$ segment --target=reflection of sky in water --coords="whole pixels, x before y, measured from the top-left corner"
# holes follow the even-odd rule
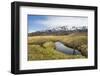
[[[88,24],[88,17],[84,17],[74,16],[64,16],[66,17],[62,16],[53,16],[39,15],[28,15],[28,32],[33,32],[37,31],[44,30],[57,27],[63,26],[67,25],[68,27],[77,26],[77,27],[80,26],[87,26]]]
[[[60,42],[56,42],[55,45],[57,50],[66,54],[73,54],[74,50],[73,49],[66,46]],[[77,50],[75,50],[75,54],[82,54]]]

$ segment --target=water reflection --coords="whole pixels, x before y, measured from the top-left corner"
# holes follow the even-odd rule
[[[76,55],[80,55],[81,53],[77,50],[75,50],[75,53],[74,50],[74,49],[68,47],[63,44],[64,43],[59,42],[55,42],[56,50],[57,50],[66,54],[69,54],[73,55],[73,53]]]

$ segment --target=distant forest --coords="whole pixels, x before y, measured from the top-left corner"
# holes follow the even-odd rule
[[[70,28],[66,26],[61,26],[63,27],[59,27],[46,30],[38,31],[30,33],[28,33],[28,36],[39,36],[52,35],[66,35],[77,32],[81,33],[82,32],[87,32],[88,30],[87,26],[81,26],[79,27],[73,26]]]

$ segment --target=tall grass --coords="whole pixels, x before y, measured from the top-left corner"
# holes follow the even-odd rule
[[[78,36],[74,35],[66,35],[62,36],[36,36],[28,37],[28,60],[44,60],[59,59],[71,59],[84,58],[84,55],[87,59],[88,55],[87,47],[88,49],[87,44],[87,36],[85,35],[76,35]],[[54,42],[57,42],[55,41],[59,41],[61,42],[67,46],[72,47],[74,49],[76,49],[80,51],[82,55],[67,55],[56,50],[55,47]]]
[[[29,61],[34,60],[49,60],[62,59],[70,59],[81,58],[85,58],[83,56],[79,55],[67,55],[56,50],[55,51],[53,44],[54,46],[54,44],[50,42],[47,42],[43,44],[43,47],[39,45],[29,45],[28,48],[28,60],[31,60]]]

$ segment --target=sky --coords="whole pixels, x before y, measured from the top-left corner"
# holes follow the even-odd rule
[[[28,33],[39,31],[45,30],[58,27],[62,26],[66,26],[70,27],[75,26],[79,27],[80,26],[88,26],[88,17],[84,17],[74,16],[57,16],[43,15],[28,15]]]

